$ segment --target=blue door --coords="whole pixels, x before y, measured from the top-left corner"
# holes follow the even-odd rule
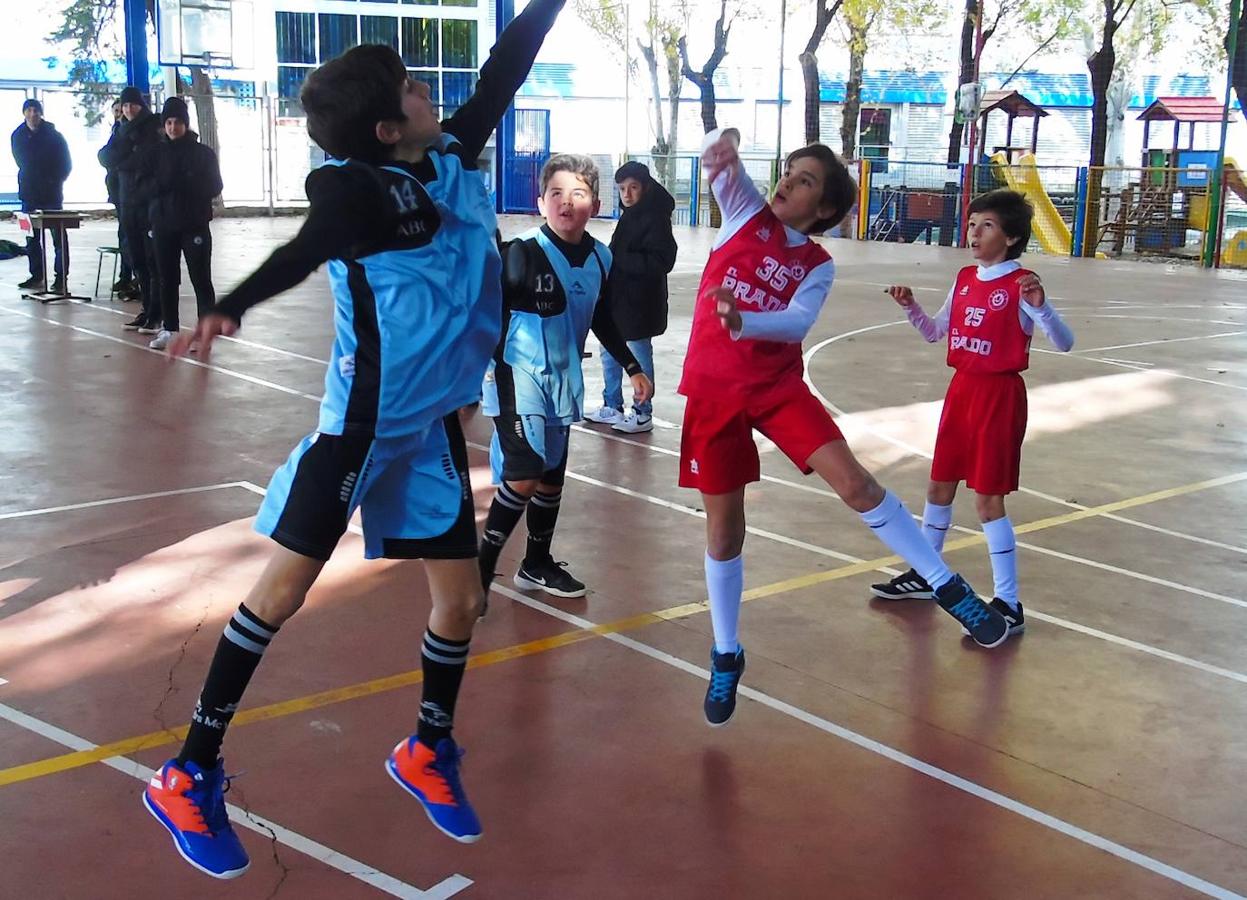
[[[546,109],[516,109],[515,114],[515,135],[514,146],[507,152],[505,160],[503,212],[536,213],[540,187],[540,173],[550,155],[550,111]]]

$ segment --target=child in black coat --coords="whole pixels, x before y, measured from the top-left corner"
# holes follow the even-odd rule
[[[672,233],[673,198],[662,185],[655,181],[644,164],[630,160],[614,174],[623,209],[609,245],[614,259],[609,276],[609,296],[614,319],[620,333],[650,380],[654,381],[652,338],[664,333],[667,327],[668,297],[667,276],[674,267],[678,248]],[[623,368],[603,347],[601,354],[604,382],[603,407],[585,415],[587,421],[609,425],[626,434],[652,431],[652,400],[636,404],[631,413],[625,415],[622,388]]]

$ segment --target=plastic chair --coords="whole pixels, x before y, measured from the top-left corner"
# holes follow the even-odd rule
[[[97,276],[93,296],[98,296],[100,280],[102,273],[103,258],[109,254],[113,257],[113,270],[110,282],[110,288],[109,301],[114,300],[115,292],[112,286],[116,284],[120,257],[120,251],[118,247],[101,246],[97,248]]]

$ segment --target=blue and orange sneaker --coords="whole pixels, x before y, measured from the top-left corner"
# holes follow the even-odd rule
[[[465,794],[459,775],[459,765],[463,752],[450,737],[440,739],[434,751],[423,744],[413,735],[399,743],[387,759],[386,768],[391,777],[421,803],[431,822],[443,833],[459,842],[472,843],[480,839],[482,830],[479,820]]]
[[[249,858],[228,819],[223,795],[228,788],[228,780],[223,773],[223,764],[219,759],[215,768],[205,771],[193,762],[187,762],[185,768],[179,767],[175,760],[169,760],[152,777],[143,794],[144,805],[153,816],[168,829],[180,855],[194,867],[215,878],[230,879],[242,874],[249,868]]]

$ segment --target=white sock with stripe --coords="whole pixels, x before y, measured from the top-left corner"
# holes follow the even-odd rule
[[[949,505],[941,505],[927,501],[924,508],[922,528],[924,536],[937,552],[942,553],[947,533],[951,525],[953,506]]]
[[[1016,552],[1015,533],[1010,519],[1006,517],[983,523],[983,530],[987,541],[994,581],[994,595],[1002,599],[1015,611],[1018,607]]]

